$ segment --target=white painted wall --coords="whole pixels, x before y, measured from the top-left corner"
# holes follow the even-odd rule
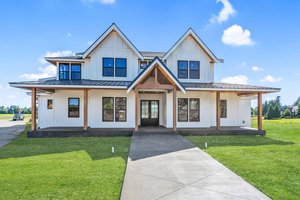
[[[245,98],[241,97],[239,101],[239,126],[247,127],[251,127],[251,99],[249,98]]]
[[[167,65],[172,72],[177,78],[178,74],[178,70],[177,61],[179,60],[200,61],[200,79],[179,79],[180,81],[185,82],[212,82],[214,81],[213,76],[214,71],[213,69],[214,67],[212,63],[210,63],[210,59],[208,56],[192,37],[193,36],[188,36],[170,55],[167,59]]]
[[[52,99],[53,100],[53,96],[51,95],[40,95],[42,96],[38,96],[38,128],[43,128],[48,127],[53,125],[53,120],[54,118],[53,113],[53,109],[47,109],[47,101],[48,99]],[[53,102],[53,108],[55,107],[55,103]]]

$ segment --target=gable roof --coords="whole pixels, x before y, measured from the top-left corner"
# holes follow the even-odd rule
[[[85,58],[108,36],[112,31],[116,31],[119,35],[127,44],[136,54],[139,58],[143,60],[143,56],[139,51],[125,35],[117,26],[114,22],[96,41],[82,54],[83,58]]]
[[[213,53],[205,44],[200,38],[194,31],[192,28],[189,28],[179,40],[167,51],[163,57],[163,60],[167,59],[172,52],[190,35],[192,36],[199,45],[204,51],[211,59],[214,62],[219,63],[223,63],[223,59],[220,59],[216,57]]]
[[[181,83],[173,74],[163,62],[157,57],[155,57],[152,63],[145,68],[131,83],[128,87],[127,92],[129,93],[136,85],[137,84],[142,80],[149,71],[153,69],[156,64],[158,64],[161,68],[169,77],[177,86],[183,93],[185,93],[185,89],[183,85]]]

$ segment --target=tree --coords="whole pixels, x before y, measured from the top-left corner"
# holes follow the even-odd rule
[[[298,117],[300,117],[300,100],[298,103],[297,116]]]
[[[286,117],[291,117],[291,113],[289,109],[287,107],[283,113],[283,117],[288,118]]]
[[[264,117],[267,113],[269,105],[268,106],[268,101],[265,101],[262,106],[262,114]]]

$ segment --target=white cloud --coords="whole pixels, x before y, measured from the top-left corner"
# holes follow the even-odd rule
[[[225,77],[220,81],[224,83],[237,84],[247,84],[248,82],[248,77],[244,75],[236,75],[238,76]]]
[[[254,43],[254,42],[251,38],[251,33],[248,29],[242,30],[244,29],[240,26],[235,24],[223,31],[222,42],[225,44],[233,46],[253,45]]]
[[[62,50],[64,51],[49,52],[51,51],[46,52],[43,56],[39,58],[40,63],[43,64],[47,63],[47,61],[43,58],[46,57],[57,57],[70,56],[75,55],[75,53],[69,50]]]
[[[94,3],[95,2],[100,3],[106,5],[112,4],[116,3],[116,0],[81,0],[81,2],[86,3]]]
[[[72,37],[72,33],[70,32],[68,33],[67,33],[66,37],[68,38]]]
[[[264,69],[257,66],[253,66],[252,69],[252,71],[257,72],[264,71]]]
[[[224,7],[222,9],[219,13],[218,16],[214,16],[208,21],[211,23],[213,23],[218,22],[219,24],[228,20],[230,16],[233,16],[236,12],[229,1],[227,0],[219,0],[215,1],[218,3],[220,2],[222,3]]]
[[[39,72],[42,72],[40,73],[27,73],[20,75],[20,78],[26,80],[37,80],[43,78],[47,78],[52,77],[56,75],[56,66],[52,65],[48,65],[50,66],[47,66],[43,68],[42,67],[38,68]]]
[[[2,84],[1,86],[0,84],[0,91],[3,87]]]
[[[260,82],[264,83],[262,82],[267,82],[271,83],[278,82],[284,80],[280,77],[277,77],[277,78],[270,75],[268,75],[262,79],[260,79]]]
[[[10,94],[12,95],[8,95],[8,98],[12,99],[16,98],[16,95]]]

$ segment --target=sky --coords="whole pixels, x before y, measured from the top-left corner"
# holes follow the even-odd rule
[[[250,1],[228,0],[138,0],[20,0],[0,1],[0,55],[1,59],[0,70],[0,105],[7,106],[11,105],[30,106],[30,99],[25,90],[11,88],[7,82],[31,80],[55,75],[55,67],[44,61],[43,56],[64,56],[85,51],[114,21],[139,50],[154,51],[167,51],[185,32],[191,26],[217,57],[224,59],[224,64],[215,64],[215,82],[237,83],[281,88],[281,92],[262,96],[264,100],[269,100],[281,95],[281,103],[291,105],[300,95],[300,38],[300,11],[300,1],[264,0]]]

